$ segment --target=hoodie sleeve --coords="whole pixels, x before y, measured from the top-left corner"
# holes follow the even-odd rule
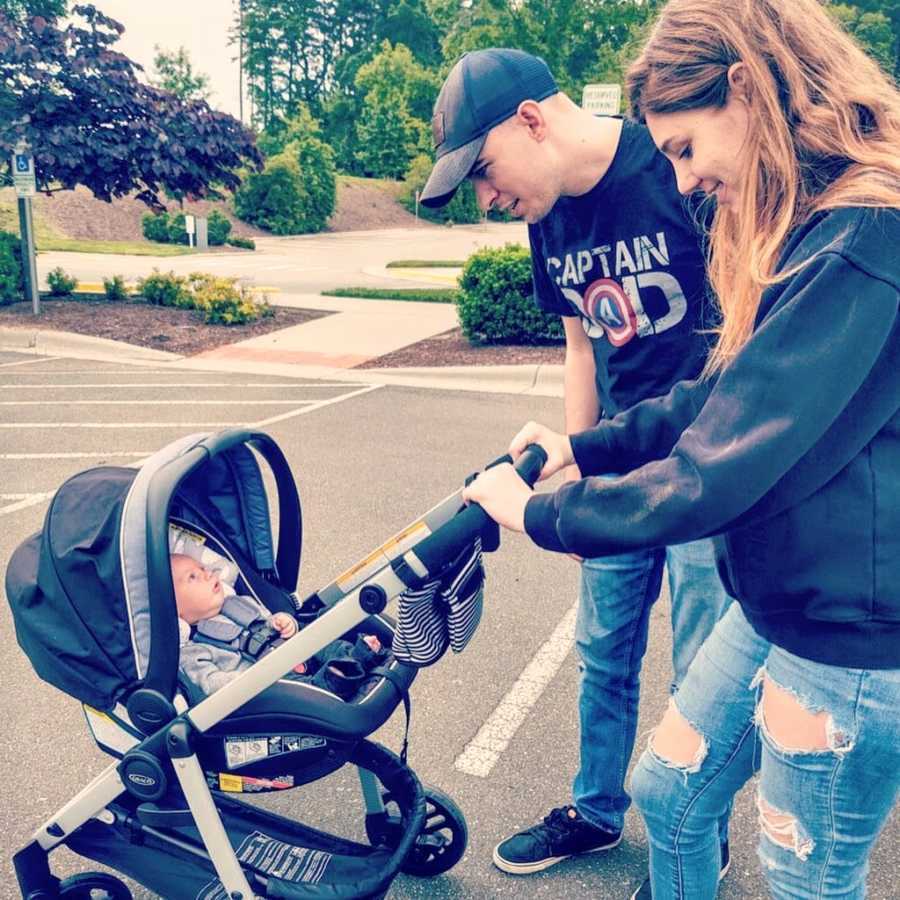
[[[615,479],[588,478],[564,485],[554,493],[535,495],[527,502],[525,530],[541,547],[593,557],[692,540],[722,531],[769,492],[823,437],[849,449],[857,440],[843,440],[843,433],[856,429],[861,410],[852,405],[853,397],[876,398],[888,415],[900,405],[897,378],[883,376],[896,362],[900,340],[897,286],[866,272],[838,253],[822,252],[787,283],[740,354],[722,373],[694,420],[676,440],[668,454]],[[689,392],[679,386],[665,399],[636,406],[631,414],[573,440],[577,460],[589,471],[603,471],[626,442],[635,440],[637,457],[670,442],[690,412]],[[866,412],[867,421],[875,422],[879,416]],[[880,392],[866,382],[880,381]],[[671,413],[672,425],[663,421]]]

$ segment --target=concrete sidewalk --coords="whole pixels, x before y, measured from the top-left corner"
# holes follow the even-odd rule
[[[562,366],[542,365],[367,369],[358,371],[354,366],[457,327],[456,307],[451,304],[340,298],[309,294],[277,295],[277,305],[334,311],[332,315],[187,357],[110,340],[50,330],[0,326],[0,349],[31,353],[205,371],[227,371],[295,377],[486,392],[562,396]]]

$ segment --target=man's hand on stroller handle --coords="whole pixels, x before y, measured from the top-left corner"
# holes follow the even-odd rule
[[[529,445],[536,444],[542,447],[547,455],[547,459],[537,480],[545,480],[575,462],[570,440],[568,435],[558,433],[541,424],[531,421],[526,424],[513,439],[509,447],[509,454],[515,463]]]

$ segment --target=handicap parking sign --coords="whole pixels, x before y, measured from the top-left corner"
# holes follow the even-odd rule
[[[12,157],[13,178],[17,197],[23,198],[35,196],[36,190],[34,164],[34,158],[32,154],[17,148]]]

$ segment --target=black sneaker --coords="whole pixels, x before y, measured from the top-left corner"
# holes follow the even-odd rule
[[[573,855],[612,849],[621,841],[621,832],[608,831],[591,825],[578,813],[574,806],[566,806],[553,810],[542,822],[503,841],[494,848],[492,861],[502,871],[517,875],[534,873],[548,868]]]
[[[720,845],[720,861],[719,882],[728,874],[730,866],[730,855],[728,842],[727,840]],[[648,877],[631,896],[630,900],[652,900],[651,884]]]

